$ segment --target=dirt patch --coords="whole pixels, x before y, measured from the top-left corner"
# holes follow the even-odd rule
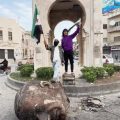
[[[106,77],[101,79],[97,79],[95,82],[95,84],[103,84],[115,82],[120,82],[120,72],[116,72],[118,73],[114,73],[114,75],[110,77]]]

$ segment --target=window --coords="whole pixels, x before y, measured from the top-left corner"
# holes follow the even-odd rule
[[[114,37],[114,42],[119,42],[120,40],[120,36],[116,36],[118,37]]]
[[[24,57],[24,49],[22,50],[23,52],[23,59]]]
[[[24,43],[24,36],[22,34],[22,43]]]
[[[106,43],[108,42],[108,39],[107,38],[103,38],[103,42]]]
[[[26,44],[28,47],[28,40],[26,40]]]
[[[8,59],[13,59],[14,57],[14,50],[10,49],[9,51],[8,49]]]
[[[119,22],[117,22],[116,21],[115,26],[119,26]]]
[[[27,55],[27,49],[25,49],[25,55]]]
[[[3,32],[4,31],[0,30],[0,40],[3,40]]]
[[[103,24],[103,29],[107,29],[107,24]]]
[[[0,59],[5,59],[5,50],[4,49],[0,49]]]
[[[8,40],[12,41],[12,32],[8,32]]]

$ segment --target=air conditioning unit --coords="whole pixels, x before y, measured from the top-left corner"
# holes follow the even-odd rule
[[[110,26],[114,26],[116,22],[113,20],[112,19],[109,23]]]

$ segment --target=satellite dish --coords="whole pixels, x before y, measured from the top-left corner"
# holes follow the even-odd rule
[[[109,26],[114,26],[115,25],[115,21],[113,20],[112,21],[111,20],[109,24],[111,25]]]

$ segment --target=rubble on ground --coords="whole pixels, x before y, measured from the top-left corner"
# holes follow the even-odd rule
[[[89,97],[85,98],[81,100],[81,104],[79,108],[79,109],[87,111],[99,112],[97,111],[101,110],[104,106],[104,105],[100,99],[92,97]]]

